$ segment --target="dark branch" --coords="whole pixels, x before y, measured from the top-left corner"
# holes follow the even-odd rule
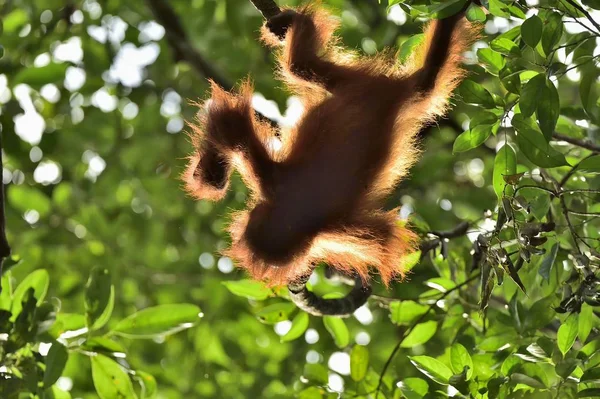
[[[174,57],[177,61],[185,61],[191,65],[196,71],[206,78],[210,78],[226,90],[230,90],[234,85],[216,70],[191,44],[188,37],[178,16],[167,0],[146,0],[149,7],[157,21],[164,27],[166,34],[167,41],[173,53]]]
[[[437,237],[427,241],[423,241],[420,246],[421,254],[421,258],[429,251],[435,248],[440,245],[443,239],[457,238],[466,234],[468,230],[469,226],[468,222],[463,221],[456,226],[452,229],[447,231],[433,231],[428,233]]]
[[[589,21],[595,26],[598,31],[599,34],[600,32],[600,24],[597,23],[592,17],[589,12],[583,8],[583,7],[572,0],[566,0],[567,2],[584,14]]]
[[[6,220],[4,204],[4,185],[3,180],[0,184],[0,276],[2,276],[2,265],[5,259],[10,255],[11,251],[6,235]],[[0,171],[3,171],[2,146],[2,138],[0,132]],[[0,293],[2,289],[0,284]]]
[[[585,141],[580,139],[577,139],[555,132],[552,136],[553,139],[557,141],[564,141],[576,146],[587,149],[596,153],[600,152],[600,145],[594,143],[589,141]]]
[[[370,285],[365,285],[360,277],[356,277],[354,286],[350,292],[343,298],[327,299],[322,298],[307,289],[306,284],[310,276],[308,275],[293,283],[288,284],[288,290],[291,298],[297,307],[312,315],[319,316],[331,315],[334,316],[347,317],[352,315],[356,309],[366,303],[372,291]]]
[[[277,15],[281,12],[281,10],[276,3],[272,0],[250,0],[253,5],[262,13],[265,19],[268,19]]]
[[[558,184],[558,187],[561,188],[566,184],[569,179],[576,171],[581,163],[582,162],[589,158],[593,156],[595,154],[593,154],[586,157],[585,157],[578,163],[570,169],[568,173],[565,174],[565,175]]]

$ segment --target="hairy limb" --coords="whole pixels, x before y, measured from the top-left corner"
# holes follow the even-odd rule
[[[272,177],[275,164],[263,143],[265,136],[272,134],[272,129],[267,123],[257,121],[251,106],[251,85],[246,81],[240,88],[238,94],[232,94],[225,91],[213,83],[212,88],[212,96],[207,106],[207,116],[204,124],[205,138],[221,155],[217,159],[226,159],[236,167],[251,190],[257,195],[261,195],[265,186]]]
[[[231,165],[228,159],[213,145],[209,142],[206,142],[201,145],[196,145],[197,149],[196,154],[190,157],[188,165],[184,173],[183,178],[186,190],[193,196],[198,199],[221,200],[224,196],[227,189],[231,172]]]
[[[352,71],[348,68],[331,61],[329,55],[329,43],[334,30],[337,26],[336,22],[331,20],[330,16],[323,11],[308,6],[297,11],[288,9],[268,19],[262,31],[263,40],[272,45],[278,45],[282,40],[284,44],[284,50],[280,60],[284,75],[287,79],[292,81],[298,79],[320,84],[329,90],[333,89],[340,80],[348,78]]]
[[[448,67],[449,61],[452,62],[452,56],[457,57],[454,53],[457,49],[452,47],[456,39],[453,35],[461,23],[465,13],[461,12],[455,15],[439,21],[433,22],[433,27],[430,27],[427,32],[429,44],[425,58],[423,67],[418,71],[417,90],[424,91],[429,91],[433,89],[436,83],[438,77],[445,67]]]

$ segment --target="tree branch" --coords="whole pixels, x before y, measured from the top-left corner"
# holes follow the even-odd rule
[[[421,251],[421,257],[423,257],[428,251],[432,250],[438,246],[442,241],[444,239],[456,238],[464,235],[467,233],[469,226],[469,222],[463,221],[456,226],[452,229],[447,231],[433,231],[428,233],[437,237],[427,241],[422,242],[419,248]]]
[[[594,143],[589,141],[585,141],[580,139],[577,139],[555,132],[552,136],[553,139],[557,141],[564,141],[576,146],[584,148],[594,152],[599,153],[600,151],[600,145]]]
[[[586,10],[581,6],[574,1],[572,0],[566,0],[567,2],[584,14],[589,21],[595,26],[598,31],[599,34],[600,32],[600,25],[595,21],[587,10]]]
[[[437,305],[438,301],[444,299],[453,292],[459,290],[466,285],[479,278],[480,274],[479,272],[473,275],[466,280],[445,292],[431,304],[425,313],[424,313],[412,323],[408,329],[404,331],[401,339],[399,340],[386,361],[380,374],[379,380],[375,392],[375,397],[379,397],[378,393],[379,393],[385,375],[394,357],[399,350],[403,342],[406,338],[414,329],[418,324],[422,322]]]
[[[209,63],[198,50],[193,47],[184,29],[180,19],[167,0],[146,0],[147,3],[152,13],[156,19],[165,29],[167,41],[177,61],[183,60],[190,64],[198,73],[207,78],[211,79],[225,89],[229,90],[233,87],[232,83],[218,72],[216,68]]]
[[[269,18],[273,17],[281,12],[281,10],[276,3],[272,0],[250,0],[253,5],[262,13],[265,19],[269,19]]]
[[[309,274],[293,283],[288,284],[288,289],[291,299],[296,306],[306,312],[316,316],[332,315],[342,317],[347,317],[352,315],[356,309],[365,304],[371,294],[372,290],[370,285],[365,285],[360,277],[356,277],[354,286],[350,292],[343,298],[325,299],[318,296],[306,288],[306,284],[311,275]]]
[[[570,169],[568,173],[566,173],[558,184],[558,187],[561,188],[566,184],[569,179],[576,171],[581,163],[587,159],[595,155],[596,154],[593,154],[583,158],[583,159]]]

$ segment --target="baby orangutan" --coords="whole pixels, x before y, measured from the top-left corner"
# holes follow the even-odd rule
[[[236,168],[251,191],[247,209],[234,214],[229,230],[233,244],[225,253],[254,277],[274,285],[304,282],[318,262],[324,262],[344,274],[368,281],[370,268],[377,270],[386,286],[394,278],[403,276],[402,257],[416,249],[416,235],[397,222],[398,210],[384,211],[384,200],[418,157],[415,138],[421,127],[445,113],[450,95],[464,74],[460,67],[461,55],[473,41],[476,29],[459,15],[433,22],[426,28],[424,41],[407,63],[398,66],[394,58],[384,55],[362,58],[340,48],[332,35],[338,24],[320,7],[308,6],[295,10],[288,9],[268,20],[262,30],[262,40],[269,45],[280,48],[278,55],[279,74],[290,90],[300,96],[306,110],[295,128],[281,137],[282,148],[275,152],[268,143],[277,133],[271,125],[256,118],[251,105],[252,86],[246,80],[235,93],[228,93],[212,82],[212,95],[198,124],[193,126],[192,139],[195,149],[184,176],[187,190],[194,198],[220,200],[225,194],[232,168]]]

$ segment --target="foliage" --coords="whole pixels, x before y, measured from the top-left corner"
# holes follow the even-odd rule
[[[256,40],[262,18],[248,0],[102,1],[13,0],[0,3],[0,103],[8,238],[14,253],[4,264],[0,302],[0,398],[182,398],[213,397],[226,398],[339,397],[434,398],[452,396],[472,398],[580,398],[600,396],[599,279],[600,251],[600,119],[598,51],[600,2],[592,0],[540,0],[537,8],[524,1],[488,0],[467,10],[468,20],[487,22],[477,50],[467,55],[468,79],[458,88],[451,115],[423,133],[423,158],[389,201],[390,208],[400,206],[425,242],[406,281],[394,283],[388,291],[378,284],[368,303],[348,319],[312,317],[291,305],[286,290],[249,281],[217,252],[228,244],[223,232],[228,211],[242,207],[247,194],[238,178],[223,203],[195,202],[183,195],[177,178],[189,150],[183,120],[192,120],[196,109],[188,101],[204,96],[210,71],[231,83],[250,74],[261,97],[256,98],[257,108],[272,118],[285,120],[275,108],[286,110],[287,95],[273,78],[272,57]],[[422,18],[442,18],[463,7],[466,1],[325,1],[341,19],[342,42],[370,54],[393,45],[403,59],[418,47]],[[320,271],[311,280],[311,289],[320,295],[337,296],[349,290]],[[178,19],[156,24],[155,4],[169,4]],[[185,40],[211,69],[175,51]],[[176,32],[179,25],[185,27],[185,38]],[[467,221],[467,231],[453,228]]]

